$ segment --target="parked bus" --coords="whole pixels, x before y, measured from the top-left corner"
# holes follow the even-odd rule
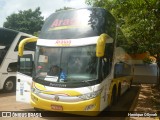
[[[82,9],[76,9],[58,12],[51,14],[46,20],[40,33],[39,38],[24,39],[19,46],[19,62],[20,66],[19,71],[17,74],[17,91],[17,101],[28,102],[35,108],[37,108],[52,111],[68,112],[74,114],[82,114],[89,115],[89,112],[81,112],[84,111],[94,111],[98,112],[115,103],[120,96],[131,86],[131,82],[133,78],[132,73],[133,73],[132,66],[130,59],[122,47],[122,44],[125,38],[121,33],[113,16],[107,11],[101,8],[86,8]],[[26,43],[37,41],[35,55],[34,63],[32,62],[33,56],[23,54],[23,47]],[[80,113],[76,113],[75,111],[81,111]],[[121,40],[121,43],[116,41]]]
[[[0,28],[0,89],[3,89],[5,91],[10,92],[14,90],[15,90],[16,86],[16,79],[17,65],[18,47],[19,42],[25,38],[32,37],[31,35],[20,32],[5,28]],[[33,51],[34,49],[30,47],[34,45],[29,44],[25,46],[25,53],[27,53],[31,54],[32,53],[28,51]]]

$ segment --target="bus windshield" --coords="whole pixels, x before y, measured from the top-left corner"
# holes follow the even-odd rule
[[[55,48],[38,46],[37,49],[36,53],[37,52],[36,56],[35,65],[36,69],[35,78],[37,78],[41,80],[52,82],[83,82],[87,81],[96,80],[98,75],[97,68],[98,59],[95,54],[95,45],[90,45],[88,46],[79,47],[61,48]]]
[[[106,22],[106,11],[103,9],[96,8],[98,9],[90,8],[87,9],[70,10],[54,13],[49,17],[46,20],[41,30],[39,38],[44,39],[72,39],[83,38],[87,37],[98,36],[101,34],[106,32],[107,27],[111,26],[109,22]],[[107,18],[110,19],[110,17]]]

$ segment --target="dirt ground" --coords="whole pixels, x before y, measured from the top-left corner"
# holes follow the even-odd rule
[[[138,112],[141,111],[144,113],[157,113],[158,110],[160,115],[160,87],[158,87],[154,85],[147,84],[143,84],[142,86],[141,84],[141,88],[137,103],[135,109],[133,110]],[[160,120],[160,118],[156,117],[131,117],[130,120]]]
[[[134,109],[130,110],[135,112],[139,113],[139,111],[143,111],[143,113],[155,113],[158,111],[160,111],[160,88],[157,87],[153,85],[149,85],[143,84],[145,85],[141,85],[141,90],[140,88],[139,97],[137,92],[137,95],[138,99],[134,106]],[[10,93],[4,94],[0,94],[0,98],[1,104],[0,110],[7,111],[34,111],[34,110],[30,105],[21,103],[15,102],[15,93]],[[124,108],[125,105],[126,107],[126,104],[123,104],[124,100],[125,99],[130,95],[131,95],[131,92],[135,92],[136,89],[138,93],[138,89],[133,87],[131,91],[126,94],[126,98],[123,96],[121,100],[119,101],[122,101],[122,104],[121,102],[117,105],[116,106],[115,108],[113,107],[114,110],[120,108],[120,110],[122,110],[127,111]],[[124,120],[160,120],[158,117],[131,117],[126,119]],[[75,120],[73,119],[81,120],[85,119],[86,120],[90,120],[90,118],[79,118],[69,117],[67,118],[55,117],[54,116],[54,120]],[[94,120],[111,120],[113,119],[102,117],[103,118],[98,117],[92,118]],[[53,120],[53,118],[38,118],[37,120]],[[34,118],[23,118],[23,120],[35,120]],[[14,118],[8,118],[4,119],[3,117],[3,120],[11,120]],[[22,118],[17,118],[13,120],[19,120]],[[131,101],[127,103],[129,104],[133,103]],[[122,120],[121,118],[118,120]],[[117,120],[117,118],[115,119]],[[4,104],[5,103],[7,104]],[[1,120],[1,117],[0,119]]]

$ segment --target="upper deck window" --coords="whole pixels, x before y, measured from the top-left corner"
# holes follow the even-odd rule
[[[18,32],[7,29],[2,29],[4,28],[0,29],[0,46],[3,46],[10,47],[10,46],[14,40],[18,33]]]
[[[113,29],[109,26],[116,26],[114,20],[114,19],[106,10],[99,8],[87,8],[89,9],[85,9],[71,10],[54,13],[46,20],[44,25],[42,29],[39,37],[43,39],[72,39],[89,37],[98,36],[103,33],[113,33],[109,31]],[[111,34],[110,36],[112,36]]]
[[[4,59],[7,52],[11,46],[13,42],[14,41],[16,36],[17,36],[18,32],[11,30],[3,28],[0,28],[0,65]]]

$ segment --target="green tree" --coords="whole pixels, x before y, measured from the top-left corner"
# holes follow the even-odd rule
[[[72,9],[74,8],[68,7],[64,6],[66,7],[58,9],[54,12],[58,12],[64,10]]]
[[[40,7],[36,8],[33,12],[31,9],[22,11],[20,9],[19,13],[16,14],[16,13],[11,14],[11,15],[6,18],[7,20],[8,21],[4,22],[3,27],[12,29],[23,32],[30,34],[34,34],[36,32],[40,31],[44,21],[43,19],[44,19],[41,15]]]
[[[142,53],[148,51],[149,51],[151,55],[155,56],[157,60],[157,64],[160,70],[160,0],[112,0],[86,0],[86,3],[92,6],[97,7],[101,7],[107,9],[113,14],[120,26],[123,32],[128,40],[128,45],[127,49],[129,53]],[[160,75],[160,71],[159,69],[159,73]],[[159,80],[160,82],[160,78],[159,76]]]

